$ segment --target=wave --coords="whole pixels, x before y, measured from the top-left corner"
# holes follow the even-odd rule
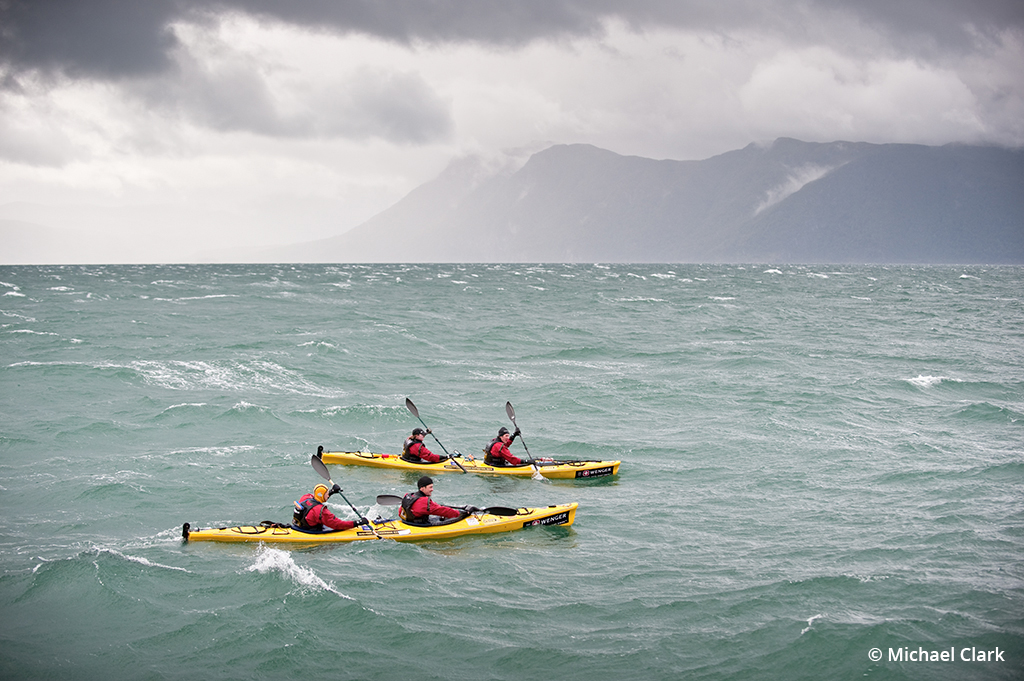
[[[1015,424],[1024,422],[1024,414],[1009,408],[996,405],[986,402],[978,402],[957,409],[953,415],[973,421],[998,423],[999,422]]]
[[[824,614],[817,614],[807,619],[807,627],[803,629],[800,633],[801,636],[805,634],[812,629],[813,625],[816,620],[825,618],[827,616]]]
[[[943,376],[928,376],[920,375],[914,378],[904,379],[907,382],[921,388],[929,388],[936,385],[939,385],[944,382],[952,382],[961,383],[962,380]]]
[[[179,449],[172,449],[167,451],[167,455],[172,458],[182,454],[197,454],[202,455],[201,462],[205,465],[208,456],[217,456],[232,459],[237,459],[240,454],[254,451],[258,449],[255,445],[227,445],[221,446],[195,447]],[[186,465],[194,465],[194,462],[187,462]]]
[[[647,303],[647,302],[654,303],[662,303],[667,302],[665,299],[639,296],[632,297],[629,297],[612,299],[612,302],[625,303],[632,303],[636,302]]]
[[[41,332],[29,329],[13,329],[6,332],[14,334],[17,333],[34,335],[49,336],[60,336],[60,334],[53,332]]]
[[[176,566],[167,565],[151,561],[146,558],[123,553],[114,549],[96,548],[97,555],[104,554],[108,554],[116,558],[139,564],[148,567],[152,567],[169,570],[191,573],[188,569]]]
[[[246,572],[256,572],[263,574],[278,573],[287,580],[295,584],[304,591],[327,591],[347,600],[356,600],[337,589],[333,584],[323,580],[310,568],[297,565],[294,560],[292,554],[287,551],[269,547],[264,544],[260,544],[257,550],[254,563],[246,568]]]
[[[273,362],[263,360],[223,362],[187,361],[174,360],[166,361],[141,360],[129,363],[127,367],[139,373],[147,383],[173,390],[251,390],[271,394],[294,394],[318,397],[337,397],[342,395],[341,391],[331,390],[315,384],[304,378],[298,373]]]
[[[38,321],[35,318],[26,316],[22,314],[8,311],[0,311],[0,314],[7,317],[11,317],[22,320],[26,322],[34,322]]]
[[[181,404],[172,405],[164,409],[162,413],[166,413],[170,412],[174,410],[200,408],[208,406],[207,403],[179,403]]]
[[[298,347],[305,347],[324,348],[334,350],[332,349],[337,349],[337,345],[327,341],[318,340],[314,341],[309,341],[302,343],[298,344]]]
[[[408,411],[404,406],[386,405],[354,404],[356,405],[339,405],[297,410],[290,413],[300,415],[312,415],[320,417],[349,417],[353,419],[364,419],[390,418],[397,415],[403,418],[408,417]]]
[[[130,554],[119,549],[100,546],[92,546],[73,555],[60,558],[49,558],[37,557],[37,562],[29,572],[36,578],[26,593],[43,592],[53,589],[62,590],[69,584],[76,584],[76,590],[81,590],[84,579],[102,584],[106,578],[115,576],[121,579],[124,575],[123,570],[118,570],[118,565],[135,565],[167,571],[195,574],[183,567],[161,563],[142,556]]]
[[[210,295],[198,296],[194,296],[175,298],[152,297],[151,300],[161,302],[177,302],[212,299],[223,298],[237,298],[241,296],[235,294],[208,294]]]

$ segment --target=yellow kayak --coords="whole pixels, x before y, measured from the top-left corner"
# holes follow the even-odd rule
[[[406,461],[399,455],[363,452],[324,452],[319,455],[324,464],[337,465],[360,465],[406,471],[413,471],[425,473],[461,472],[459,466],[450,459],[439,463],[414,463]],[[537,461],[538,470],[543,477],[551,479],[586,479],[616,475],[622,461],[613,461]],[[487,475],[507,475],[529,477],[533,475],[533,467],[529,465],[515,466],[489,466],[481,460],[460,458],[458,460],[466,472]]]
[[[189,522],[183,525],[183,538],[188,541],[251,542],[313,544],[360,541],[384,538],[399,541],[413,541],[447,539],[465,535],[507,532],[531,526],[557,525],[567,527],[573,524],[578,503],[515,509],[515,515],[494,515],[485,512],[475,513],[442,524],[426,526],[410,525],[400,520],[377,520],[371,522],[373,531],[361,526],[347,530],[313,533],[300,530],[291,526],[265,521],[259,525],[200,529],[191,529]]]

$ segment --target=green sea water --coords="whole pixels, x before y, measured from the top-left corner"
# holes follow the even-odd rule
[[[1024,267],[588,265],[223,265],[0,267],[0,679],[357,679],[377,680],[1004,679],[1024,678]],[[289,521],[292,502],[320,481],[308,462],[317,447],[395,452],[418,421],[405,409],[408,396],[446,449],[477,453],[508,420],[503,407],[510,400],[532,455],[623,460],[619,476],[588,481],[541,481],[451,474],[436,477],[435,500],[452,504],[527,506],[579,502],[576,524],[418,544],[383,541],[302,549],[182,542],[181,527]],[[394,513],[373,503],[376,495],[410,492],[417,475],[333,465],[346,497],[369,515]],[[331,509],[344,518],[352,511],[335,496]]]

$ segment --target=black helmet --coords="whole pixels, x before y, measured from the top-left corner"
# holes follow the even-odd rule
[[[426,431],[423,429],[418,427],[413,429],[412,434],[413,436],[420,435],[425,435]]]
[[[509,430],[505,427],[501,427],[498,431],[498,437],[500,438],[501,436],[509,434]]]

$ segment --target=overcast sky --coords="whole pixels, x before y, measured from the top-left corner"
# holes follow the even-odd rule
[[[338,234],[372,216],[437,174],[456,156],[579,142],[651,158],[700,159],[785,135],[808,141],[1024,144],[1024,1],[1018,0],[374,0],[9,0],[0,3],[0,218],[69,229],[131,228],[146,244],[206,245],[211,249],[300,241]]]

